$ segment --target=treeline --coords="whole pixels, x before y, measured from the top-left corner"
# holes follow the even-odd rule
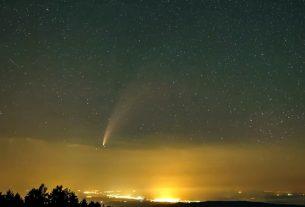
[[[57,186],[49,193],[47,192],[47,188],[43,183],[38,189],[34,188],[27,193],[23,200],[19,193],[14,194],[10,189],[4,194],[0,193],[0,207],[101,207],[101,203],[91,201],[89,203],[84,199],[80,201],[74,192],[73,192],[67,188],[64,189],[63,186]]]

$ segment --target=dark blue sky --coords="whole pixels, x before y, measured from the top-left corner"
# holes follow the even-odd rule
[[[235,141],[265,143],[300,142],[304,145],[305,113],[305,2],[300,0],[292,1],[130,1],[24,1],[26,2],[2,0],[0,4],[1,11],[0,76],[0,137],[29,137],[55,141],[64,139],[70,142],[98,144],[107,126],[108,120],[117,109],[129,104],[130,110],[120,117],[122,124],[112,132],[120,139],[146,144],[154,140],[164,144],[164,140],[158,138],[160,134],[170,137],[166,144],[211,142],[222,143],[230,143]]]

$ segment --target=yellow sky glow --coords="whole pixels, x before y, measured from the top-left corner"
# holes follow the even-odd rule
[[[305,191],[303,183],[305,183],[305,168],[303,164],[304,152],[295,147],[283,146],[256,146],[252,147],[215,145],[209,145],[183,148],[125,149],[116,149],[96,150],[95,147],[82,145],[73,145],[66,143],[46,142],[33,139],[0,139],[0,165],[5,166],[5,170],[0,170],[0,191],[5,191],[10,188],[24,195],[29,188],[35,187],[44,182],[50,189],[59,183],[75,191],[79,189],[84,190],[89,189],[130,191],[136,188],[137,194],[152,199],[164,199],[169,198],[185,200],[204,200],[220,198],[227,192],[234,192],[251,190],[260,191],[268,190],[293,191]]]

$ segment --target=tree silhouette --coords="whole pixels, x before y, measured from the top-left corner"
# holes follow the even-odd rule
[[[4,194],[3,196],[2,192],[0,192],[0,205],[3,204],[4,198]]]
[[[73,192],[69,190],[68,193],[68,199],[69,205],[67,206],[76,207],[78,206],[78,199],[74,192]]]
[[[10,190],[8,190],[5,196],[6,201],[9,203],[13,203],[14,199],[14,197],[15,197],[13,192]]]
[[[88,205],[86,200],[84,198],[80,203],[80,205],[78,206],[83,207],[87,207]]]
[[[17,207],[22,207],[24,203],[22,198],[19,193],[16,193],[14,197],[14,206]]]
[[[91,201],[88,205],[88,207],[100,207],[101,205],[97,202],[95,202]]]
[[[37,189],[34,188],[31,190],[29,192],[25,197],[25,206],[27,207],[31,207],[33,206],[38,207],[42,207],[48,204],[48,196],[47,189],[44,184],[41,184],[39,188]]]
[[[6,194],[2,195],[2,193],[0,193],[0,206],[11,207],[22,207],[23,205],[23,201],[21,197],[18,193],[14,194],[11,190],[8,190]]]
[[[74,192],[73,192],[68,189],[67,188],[63,189],[63,186],[56,186],[52,191],[50,194],[49,198],[50,206],[62,207],[74,207],[78,206],[78,199]]]
[[[88,205],[87,200],[83,199],[80,203],[76,194],[67,188],[64,189],[63,186],[56,186],[49,194],[45,185],[41,184],[38,189],[34,188],[28,192],[28,193],[25,197],[25,203],[18,193],[14,194],[11,190],[8,190],[5,195],[0,192],[0,207],[101,207],[100,203],[91,201]]]

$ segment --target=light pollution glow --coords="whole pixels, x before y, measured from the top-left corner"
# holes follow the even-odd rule
[[[105,196],[108,196],[106,197],[112,198],[123,199],[134,200],[143,201],[144,199],[144,197],[142,196],[137,196],[125,195],[109,194]]]
[[[180,201],[180,199],[178,198],[158,198],[150,200],[153,202],[161,202],[176,203]]]
[[[201,201],[195,200],[182,200],[178,198],[174,198],[166,197],[150,199],[143,196],[137,195],[138,196],[132,195],[123,195],[118,193],[116,194],[115,195],[114,191],[105,191],[101,192],[97,190],[93,190],[95,191],[85,191],[82,193],[86,195],[86,198],[90,198],[94,197],[105,196],[109,198],[112,198],[122,200],[124,201],[129,200],[143,201],[158,202],[162,202],[174,203],[181,202],[186,203],[199,202]],[[159,194],[161,195],[168,196],[168,194],[163,194],[164,192],[164,191]],[[122,191],[118,191],[116,192],[120,192]]]
[[[73,189],[108,189],[119,190],[126,192],[131,189],[137,189],[138,195],[153,199],[178,198],[182,200],[207,200],[224,198],[228,192],[249,191],[262,191],[266,190],[288,192],[305,192],[304,185],[305,166],[303,165],[304,153],[301,147],[285,145],[269,146],[216,145],[210,144],[198,146],[190,146],[183,148],[160,148],[156,149],[124,148],[115,148],[108,150],[97,150],[91,146],[41,141],[34,139],[0,139],[1,166],[6,166],[6,170],[0,171],[0,177],[4,178],[0,185],[0,191],[5,191],[9,188],[24,195],[28,189],[43,183],[50,188],[60,184]],[[118,158],[121,164],[117,163]]]

